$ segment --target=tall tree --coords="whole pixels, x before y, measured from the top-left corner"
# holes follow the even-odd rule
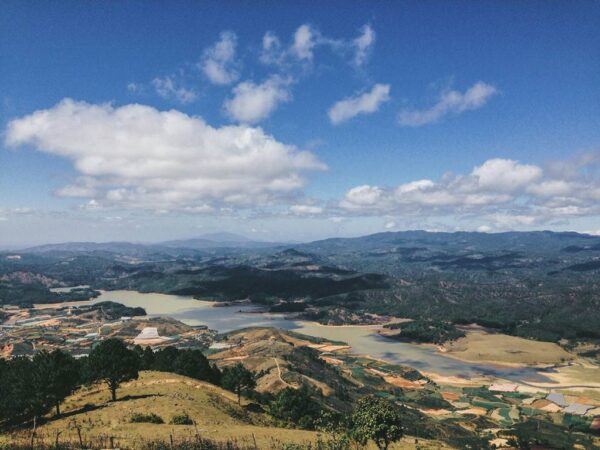
[[[243,390],[252,389],[256,386],[256,382],[254,378],[254,374],[243,366],[240,362],[233,367],[224,369],[222,373],[221,383],[224,388],[236,393],[238,398],[238,404],[241,404],[241,393]]]
[[[76,387],[80,378],[79,365],[75,359],[69,354],[60,350],[55,350],[50,353],[46,351],[42,351],[35,354],[33,358],[33,364],[34,368],[33,379],[34,384],[32,387],[38,400],[36,403],[40,409],[38,413],[45,413],[50,407],[54,407],[56,411],[56,415],[60,416],[60,404]]]
[[[88,358],[88,370],[93,380],[104,381],[108,386],[111,392],[112,402],[117,400],[116,392],[121,383],[138,378],[140,362],[137,354],[133,351],[128,349],[124,343],[119,339],[112,338],[103,341],[93,348]]]
[[[312,398],[310,389],[305,385],[298,389],[287,387],[279,392],[270,406],[269,410],[272,415],[281,420],[295,424],[301,428],[305,428],[310,429],[314,428],[315,422],[320,416],[322,409],[319,404]]]
[[[174,363],[173,371],[179,374],[217,384],[219,383],[220,373],[216,367],[211,366],[207,358],[200,350],[194,349],[188,350],[180,350],[179,354]]]
[[[402,408],[394,403],[374,395],[370,395],[359,400],[352,414],[352,428],[351,432],[353,439],[364,446],[369,440],[373,440],[380,450],[387,450],[390,444],[401,439],[403,435],[402,416],[401,412]]]
[[[28,357],[18,357],[0,364],[0,420],[6,420],[13,423],[17,423],[31,418],[34,416],[37,409],[34,389],[32,389],[33,381],[33,363]]]

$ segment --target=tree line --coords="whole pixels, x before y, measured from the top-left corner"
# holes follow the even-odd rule
[[[107,339],[94,346],[87,357],[76,359],[68,353],[58,349],[51,352],[45,351],[38,352],[31,358],[19,357],[8,360],[0,359],[0,425],[11,425],[23,423],[36,417],[42,417],[53,409],[56,415],[60,415],[60,407],[65,398],[80,386],[101,382],[106,384],[111,394],[111,400],[116,402],[118,387],[124,382],[137,379],[141,370],[152,370],[175,373],[222,386],[238,394],[238,398],[248,389],[253,389],[255,385],[253,374],[240,365],[220,371],[215,365],[211,365],[205,355],[199,349],[189,349],[181,350],[174,347],[167,347],[154,352],[150,347],[129,349],[121,339]]]

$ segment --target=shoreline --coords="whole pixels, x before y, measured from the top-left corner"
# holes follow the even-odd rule
[[[300,318],[283,317],[292,322],[298,322],[299,327],[288,329],[294,332],[326,340],[343,342],[349,347],[343,351],[357,357],[363,357],[389,364],[394,364],[414,368],[437,383],[453,385],[483,385],[492,383],[498,380],[506,380],[502,374],[485,374],[485,371],[477,370],[470,376],[462,376],[457,373],[447,373],[443,369],[437,370],[435,365],[430,365],[426,368],[421,369],[409,363],[399,362],[392,359],[376,357],[372,356],[366,348],[361,349],[366,351],[360,351],[341,336],[334,338],[319,333],[318,329],[341,330],[361,330],[366,335],[372,334],[374,338],[378,337],[387,338],[381,331],[386,324],[406,321],[411,319],[383,317],[379,316],[377,323],[329,325],[312,320],[304,320]],[[434,355],[474,366],[487,366],[491,369],[528,369],[535,370],[554,369],[562,371],[568,364],[545,363],[533,364],[462,357],[451,351],[442,351],[442,347],[429,343],[407,343],[416,349],[420,348],[429,351]],[[100,297],[80,301],[49,304],[35,304],[34,309],[43,310],[43,309],[90,305],[102,301],[101,297],[106,294],[112,294],[115,299],[109,300],[126,304],[130,303],[124,298],[120,300],[117,293],[121,290],[125,298],[126,293],[164,295],[166,301],[171,294],[132,291],[120,289],[111,291],[100,290]],[[190,302],[189,308],[194,310],[194,304],[201,305],[212,308],[232,307],[254,305],[246,302],[242,303],[231,302],[227,304],[220,302],[196,299],[190,296],[174,296],[183,301],[192,300],[199,303]],[[558,389],[562,388],[560,380],[557,384],[550,373],[546,374],[541,373],[549,378],[548,382],[539,382],[539,389]],[[566,374],[561,374],[566,377],[564,386],[584,385],[585,383],[578,380],[574,380]],[[156,313],[149,312],[148,317],[171,317],[175,314],[164,310]],[[187,325],[192,325],[202,321],[202,318],[186,320],[178,317],[179,321]],[[256,311],[255,314],[267,316],[277,314],[266,311]],[[530,383],[525,379],[519,379],[515,381],[511,378],[512,382],[526,385]],[[288,328],[274,324],[273,326],[265,325],[260,326],[279,328],[287,332]],[[210,319],[203,324],[211,328]],[[398,347],[398,353],[403,354],[402,347]],[[480,331],[477,327],[466,331]],[[242,311],[243,315],[250,312]],[[136,302],[141,301],[135,297]]]

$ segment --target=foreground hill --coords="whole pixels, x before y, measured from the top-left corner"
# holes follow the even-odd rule
[[[198,436],[219,442],[234,441],[242,448],[281,449],[288,443],[307,444],[316,442],[318,433],[310,431],[274,427],[271,417],[250,406],[248,401],[244,399],[239,407],[235,395],[214,385],[171,373],[142,371],[138,380],[124,384],[119,392],[120,400],[109,403],[109,393],[104,385],[95,385],[78,391],[67,399],[64,405],[62,418],[49,421],[37,429],[37,445],[54,443],[58,436],[59,442],[79,442],[79,432],[86,448],[110,448],[111,437],[115,448],[140,449],[152,441],[161,440],[168,444],[172,438],[175,443]],[[0,448],[11,448],[11,444],[21,444],[28,449],[31,437],[29,429],[9,435],[0,435]],[[155,414],[164,420],[165,424],[141,423],[130,423],[134,413]],[[174,415],[187,413],[196,425],[174,425],[169,423]],[[394,449],[414,449],[414,439],[406,438],[403,442],[389,448]],[[425,441],[420,448],[451,448],[438,443]]]
[[[146,371],[141,373],[139,379],[123,385],[119,392],[119,401],[109,403],[109,393],[104,384],[81,389],[65,401],[63,409],[64,418],[51,421],[41,427],[39,435],[55,436],[57,431],[61,431],[61,441],[78,440],[77,429],[79,425],[84,440],[92,444],[102,437],[113,437],[120,447],[139,448],[145,441],[158,438],[168,440],[171,434],[176,438],[182,438],[196,432],[194,426],[176,426],[168,424],[174,415],[187,413],[196,423],[197,428],[202,437],[220,440],[234,439],[247,443],[252,442],[253,433],[261,448],[267,447],[274,436],[282,442],[314,441],[314,433],[301,430],[272,429],[269,417],[265,414],[248,410],[246,400],[239,407],[234,394],[211,384],[171,373]],[[162,418],[166,424],[130,423],[133,413],[155,414]]]

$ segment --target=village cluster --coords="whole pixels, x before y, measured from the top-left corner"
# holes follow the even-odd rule
[[[181,348],[204,346],[208,347],[213,341],[215,333],[204,326],[193,327],[169,318],[157,317],[120,315],[121,305],[111,304],[62,305],[40,308],[20,308],[16,306],[2,306],[0,310],[6,318],[0,325],[0,357],[30,356],[36,351],[44,349],[50,351],[58,348],[66,350],[76,357],[86,356],[96,342],[112,337],[118,337],[133,345],[149,345],[157,348],[170,345]]]

